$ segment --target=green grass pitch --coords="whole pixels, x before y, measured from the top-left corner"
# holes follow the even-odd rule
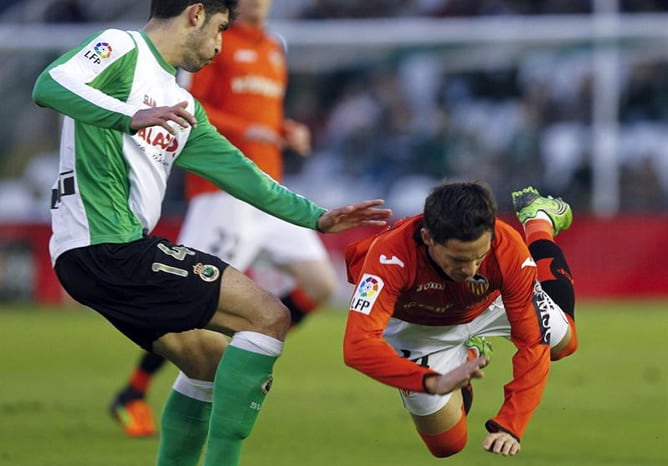
[[[291,334],[275,371],[275,381],[253,433],[243,448],[242,465],[303,466],[399,466],[453,464],[457,465],[572,466],[622,465],[639,466],[668,465],[668,338],[668,302],[578,303],[580,349],[573,357],[554,364],[546,392],[523,440],[521,454],[514,458],[497,457],[482,451],[483,421],[497,412],[503,396],[502,385],[510,379],[511,344],[494,338],[495,354],[484,379],[476,381],[473,409],[469,418],[469,443],[464,451],[451,459],[434,460],[423,446],[401,404],[398,393],[342,365],[341,342],[346,313],[323,310]],[[139,356],[138,350],[94,312],[77,308],[62,310],[4,306],[0,310],[0,465],[35,466],[153,466],[157,439],[127,439],[107,415],[107,404]],[[148,400],[158,414],[176,373],[172,366],[158,374]]]

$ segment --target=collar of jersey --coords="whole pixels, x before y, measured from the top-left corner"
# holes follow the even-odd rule
[[[143,38],[156,59],[159,63],[163,69],[172,75],[176,75],[177,69],[170,64],[165,60],[159,51],[144,30],[140,31],[140,33]]]

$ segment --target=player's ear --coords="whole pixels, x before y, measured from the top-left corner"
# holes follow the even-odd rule
[[[195,3],[190,5],[186,8],[185,13],[187,17],[188,23],[192,26],[199,27],[205,22],[206,18],[206,14],[203,3]]]
[[[421,240],[422,238],[423,243],[429,246],[433,246],[433,239],[430,234],[428,229],[424,227],[423,226],[420,230]]]

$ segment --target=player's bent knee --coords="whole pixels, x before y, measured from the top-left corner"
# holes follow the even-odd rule
[[[551,351],[551,361],[557,361],[564,358],[569,356],[576,352],[578,345],[578,340],[577,333],[574,321],[568,315],[569,327],[568,340],[562,344],[561,343],[555,347]]]
[[[283,335],[287,332],[291,324],[291,319],[290,312],[287,307],[278,300],[277,299],[272,307],[272,311],[265,316],[263,324],[266,327],[278,330]]]
[[[291,319],[289,310],[279,299],[270,294],[266,293],[261,301],[258,302],[253,311],[249,313],[248,318],[252,326],[249,330],[255,331],[281,339],[283,339],[291,324]]]
[[[459,422],[449,430],[438,434],[429,434],[419,433],[419,434],[432,455],[438,458],[443,458],[455,455],[464,449],[467,439],[466,417],[462,416]]]
[[[576,352],[578,345],[577,336],[573,335],[568,343],[562,348],[557,351],[551,351],[551,361],[557,361],[561,359],[565,358],[571,355]]]

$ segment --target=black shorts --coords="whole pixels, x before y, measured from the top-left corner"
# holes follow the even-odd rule
[[[146,350],[151,351],[152,343],[166,333],[180,332],[203,327],[210,321],[218,306],[221,276],[228,264],[215,256],[171,243],[164,238],[148,237],[133,242],[122,244],[102,244],[74,249],[64,253],[56,260],[55,271],[65,290],[77,301],[96,310],[131,340]]]

